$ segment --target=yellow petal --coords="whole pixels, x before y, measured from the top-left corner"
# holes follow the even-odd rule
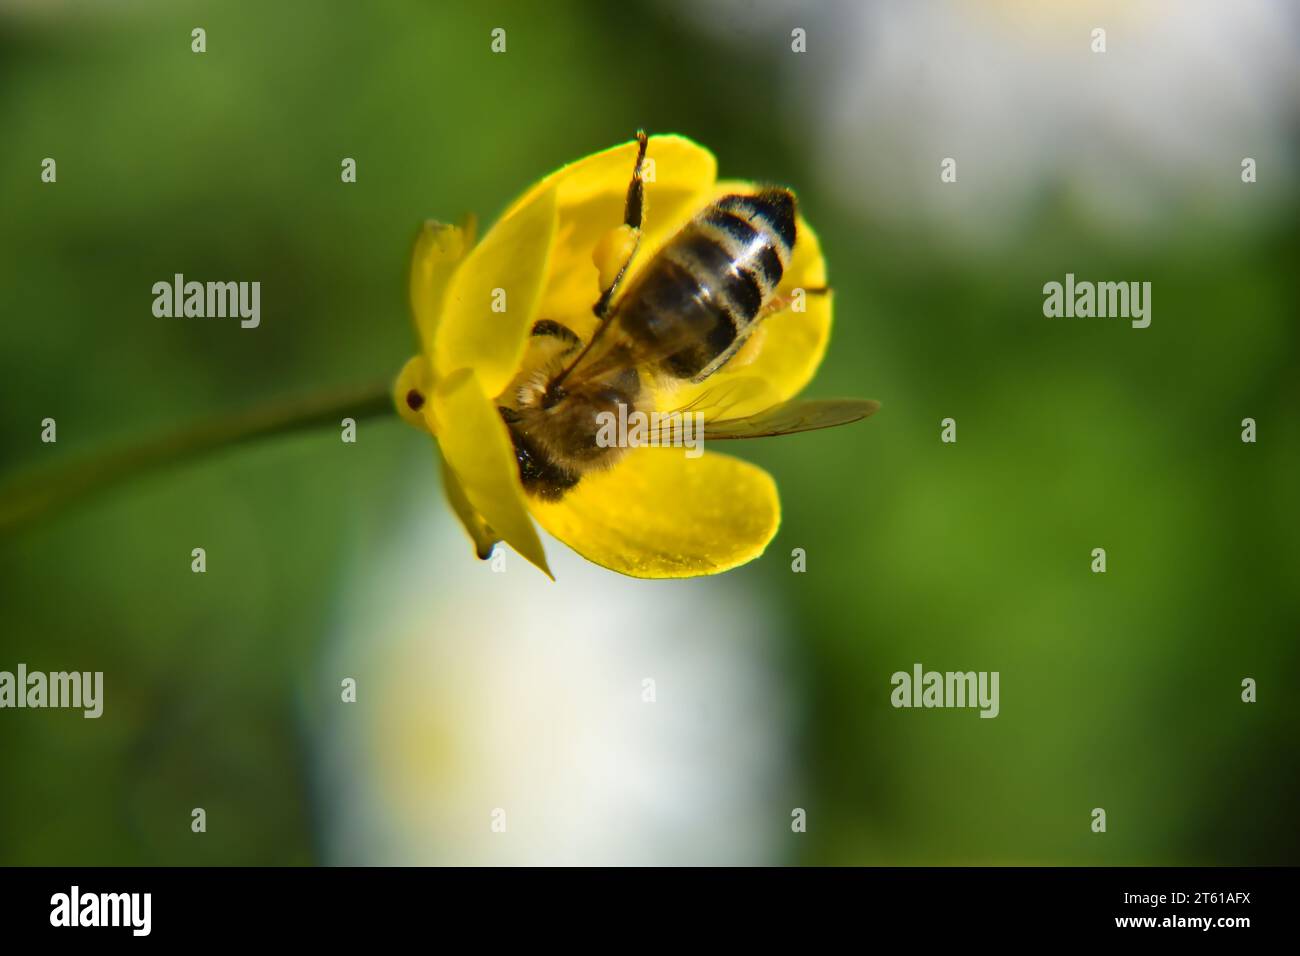
[[[458,481],[472,510],[480,516],[493,535],[505,541],[522,556],[551,576],[539,537],[526,509],[515,456],[507,428],[471,370],[462,369],[439,381],[426,411],[435,418],[433,424],[447,465]]]
[[[483,517],[473,508],[463,487],[442,456],[439,457],[443,487],[450,504],[475,546],[477,556],[481,559],[489,558],[497,539]]]
[[[623,223],[624,204],[637,149],[635,141],[586,157],[550,175],[516,202],[511,213],[536,202],[540,191],[550,187],[557,190],[558,227],[546,290],[538,316],[562,322],[586,340],[596,325],[591,310],[600,292],[597,269],[592,260],[593,252],[611,230]],[[707,149],[681,136],[660,135],[648,139],[647,162],[653,161],[653,181],[646,181],[642,241],[625,280],[629,281],[663,243],[676,232],[705,204],[716,179],[716,160]]]
[[[410,305],[423,352],[432,354],[434,337],[442,311],[445,294],[455,268],[468,252],[473,240],[473,222],[470,218],[463,227],[452,226],[430,220],[425,222],[418,233],[413,247],[409,285]]]
[[[548,532],[594,563],[630,576],[646,578],[676,578],[712,574],[741,565],[760,555],[777,530],[781,510],[774,481],[763,469],[743,461],[710,451],[695,459],[687,459],[682,448],[634,448],[611,470],[587,475],[558,502],[529,501],[533,513]]]
[[[395,407],[402,419],[412,426],[432,434],[431,424],[422,411],[433,391],[432,370],[426,357],[422,354],[414,356],[407,361],[393,385],[392,395]]]
[[[750,361],[730,362],[703,383],[683,386],[666,398],[665,403],[675,408],[685,407],[710,390],[720,388],[732,378],[742,376],[763,379],[771,390],[747,402],[741,401],[727,411],[730,418],[758,413],[769,405],[792,399],[810,382],[822,360],[830,337],[833,293],[805,296],[805,312],[785,311],[764,319],[762,336],[753,355],[736,356]],[[778,289],[778,294],[789,294],[794,288],[813,289],[825,286],[827,281],[826,267],[818,238],[801,215],[797,223],[796,244],[790,264]],[[718,184],[709,200],[731,193],[752,194],[758,188],[749,183],[724,181]]]
[[[515,375],[536,318],[555,233],[555,190],[543,190],[533,202],[508,215],[495,225],[456,270],[451,279],[434,344],[434,370],[439,379],[463,368],[472,368],[485,395],[496,397]]]

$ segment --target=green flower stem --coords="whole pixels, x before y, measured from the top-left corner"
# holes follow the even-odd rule
[[[343,418],[363,419],[395,414],[389,384],[385,383],[370,387],[281,401],[199,424],[136,445],[112,449],[4,480],[0,487],[0,534],[8,534],[31,522],[131,478],[189,461],[213,452],[272,436],[289,434],[328,425],[339,426]]]

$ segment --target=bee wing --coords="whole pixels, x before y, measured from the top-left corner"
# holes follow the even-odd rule
[[[830,400],[791,400],[749,417],[709,421],[705,419],[704,440],[747,439],[797,433],[852,423],[872,415],[880,407],[877,401],[856,399],[834,399]]]
[[[749,407],[768,408],[777,404],[777,396],[769,382],[759,376],[742,375],[730,377],[701,392],[693,401],[674,410],[683,413],[698,413],[704,416],[705,421],[719,421],[730,418],[740,418],[733,412],[738,406],[745,405]]]

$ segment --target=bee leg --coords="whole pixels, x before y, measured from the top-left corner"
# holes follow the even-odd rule
[[[636,136],[638,147],[631,180],[626,193],[623,224],[603,238],[594,253],[604,286],[592,310],[598,321],[596,330],[578,354],[548,385],[547,393],[551,402],[557,401],[561,394],[560,387],[569,374],[587,354],[611,323],[611,304],[623,280],[639,246],[644,209],[644,187],[642,171],[648,144],[648,137],[644,130],[638,130]],[[603,282],[607,275],[611,276],[608,282]]]
[[[787,310],[795,303],[796,299],[794,295],[777,295],[772,298],[760,311],[752,321],[751,325],[768,317]],[[827,295],[831,289],[827,286],[807,288],[802,290],[805,295]]]
[[[593,308],[593,313],[603,322],[608,318],[611,303],[620,286],[639,244],[644,210],[644,190],[642,171],[648,143],[648,138],[644,130],[638,130],[636,136],[638,148],[632,176],[625,199],[623,234],[630,235],[630,247],[625,250],[622,261],[612,279],[605,287]]]
[[[559,340],[571,348],[579,347],[582,343],[578,336],[565,325],[550,319],[543,319],[535,322],[531,330],[531,335],[535,337],[551,337]]]

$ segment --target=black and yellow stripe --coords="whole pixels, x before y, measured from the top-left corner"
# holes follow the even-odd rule
[[[732,346],[774,296],[792,252],[796,236],[795,199],[787,189],[767,189],[755,195],[728,195],[706,207],[663,248],[619,304],[618,319],[626,333],[650,350],[667,357],[660,362],[663,371],[677,378],[692,379]]]

